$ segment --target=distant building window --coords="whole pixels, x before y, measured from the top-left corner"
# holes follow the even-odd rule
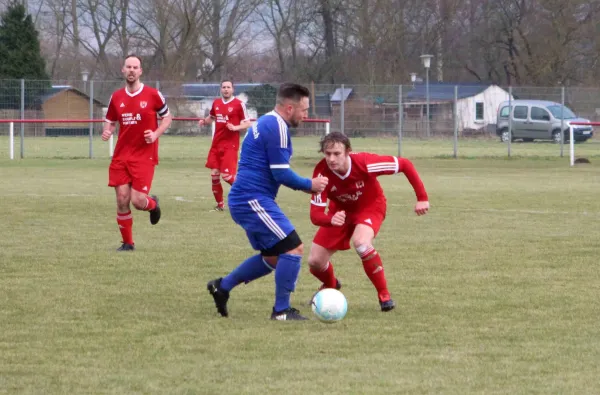
[[[479,121],[483,121],[484,119],[484,103],[480,102],[477,102],[475,106],[475,120]]]

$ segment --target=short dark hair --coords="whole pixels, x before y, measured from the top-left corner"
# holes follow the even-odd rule
[[[124,62],[124,64],[126,60],[130,58],[134,58],[138,59],[140,63],[140,67],[142,67],[142,61],[140,57],[135,54],[130,54],[125,57]]]
[[[277,97],[277,103],[282,104],[285,99],[291,100],[295,102],[299,102],[302,98],[306,97],[310,97],[310,91],[305,87],[301,85],[293,83],[284,83],[279,86]]]
[[[350,152],[352,150],[351,143],[349,137],[344,134],[340,132],[331,132],[323,137],[320,142],[320,150],[317,152],[323,152],[329,146],[333,145],[337,143],[344,145],[346,152]]]
[[[233,88],[234,85],[233,80],[229,78],[225,78],[221,80],[220,85],[221,87],[222,85],[222,84],[226,82],[230,82]]]

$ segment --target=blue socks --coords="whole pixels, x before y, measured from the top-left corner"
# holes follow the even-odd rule
[[[260,254],[259,255],[255,255],[245,260],[221,281],[220,288],[226,291],[230,291],[236,286],[242,283],[247,283],[269,274],[275,269],[265,262]]]
[[[275,269],[275,311],[279,312],[290,308],[290,304],[291,294],[295,289],[301,267],[302,255],[281,254],[278,258],[277,265]],[[228,292],[241,283],[247,283],[269,274],[273,271],[273,268],[265,262],[260,254],[250,257],[243,262],[230,273],[222,279],[220,286],[221,289]]]
[[[295,289],[296,284],[301,267],[302,255],[281,254],[278,258],[277,265],[275,269],[275,304],[274,308],[276,312],[280,312],[289,308],[290,308],[290,302],[291,294]]]

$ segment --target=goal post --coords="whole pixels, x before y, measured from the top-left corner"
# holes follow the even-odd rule
[[[576,126],[600,126],[600,122],[582,122],[572,121],[574,122],[569,122],[569,126],[568,130],[569,134],[569,142],[570,162],[570,166],[575,166],[575,132]]]

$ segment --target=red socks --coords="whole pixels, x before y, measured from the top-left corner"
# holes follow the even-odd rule
[[[134,244],[132,233],[133,218],[130,210],[126,213],[117,213],[117,221],[122,237],[122,242],[126,244]]]
[[[366,274],[375,287],[378,293],[378,297],[380,301],[388,301],[391,297],[387,287],[387,283],[384,272],[381,258],[373,246],[369,246],[363,249],[359,254],[362,261],[364,270]]]
[[[333,266],[331,262],[328,262],[325,270],[321,271],[317,269],[310,268],[310,272],[318,279],[323,283],[323,288],[336,288],[337,282],[335,275]]]
[[[217,204],[222,205],[223,203],[223,189],[220,180],[220,176],[218,175],[211,175],[212,181],[212,191]]]
[[[148,196],[146,196],[146,206],[144,209],[144,211],[150,211],[156,208],[156,201],[150,197]]]

